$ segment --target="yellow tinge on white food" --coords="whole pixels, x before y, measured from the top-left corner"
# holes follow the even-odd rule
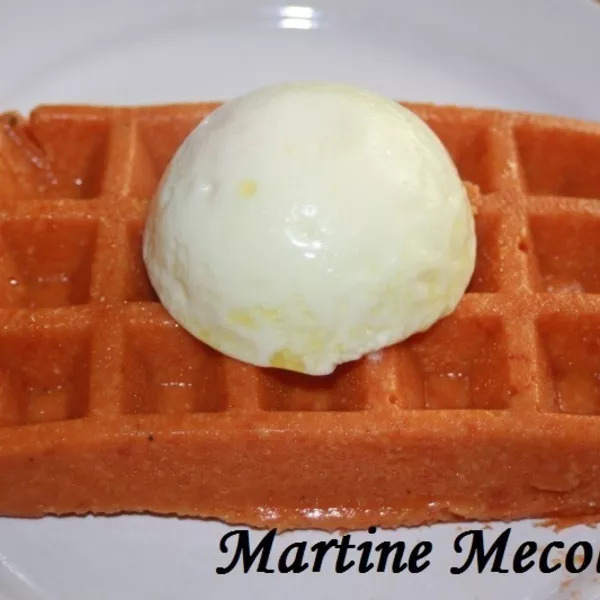
[[[258,366],[282,368],[314,375],[331,373],[337,365],[397,342],[427,328],[456,307],[473,273],[475,258],[474,222],[468,198],[447,150],[427,125],[408,109],[372,93],[344,85],[312,83],[276,85],[247,94],[218,108],[190,134],[174,156],[150,205],[142,250],[151,282],[167,311],[190,333],[224,354]]]

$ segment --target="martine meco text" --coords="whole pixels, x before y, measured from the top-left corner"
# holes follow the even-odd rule
[[[235,529],[225,534],[219,541],[220,563],[216,568],[216,574],[227,574],[233,572],[281,573],[288,574],[330,572],[342,574],[348,572],[368,573],[387,572],[399,574],[417,574],[426,572],[434,560],[437,549],[431,541],[422,540],[412,545],[400,539],[392,541],[370,541],[363,538],[360,543],[354,543],[350,533],[314,543],[298,541],[282,546],[274,528],[261,535],[260,540],[253,540],[248,529]],[[588,540],[568,543],[559,540],[543,543],[515,539],[511,527],[498,534],[480,529],[471,529],[459,532],[448,550],[455,559],[449,570],[454,576],[473,571],[479,573],[525,573],[531,570],[546,574],[561,570],[573,574],[588,570],[600,571],[600,553]],[[368,535],[376,534],[376,527],[368,528]]]

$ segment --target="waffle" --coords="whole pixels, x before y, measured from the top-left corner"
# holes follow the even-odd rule
[[[481,195],[476,220],[478,252],[474,276],[456,311],[424,333],[357,362],[341,366],[329,377],[313,377],[243,364],[211,350],[178,327],[159,304],[145,273],[140,246],[147,203],[172,154],[187,134],[216,104],[133,108],[39,107],[26,119],[14,114],[0,115],[0,514],[17,515],[148,512],[217,518],[228,522],[282,528],[316,527],[324,529],[414,525],[436,521],[600,514],[600,125],[544,116],[426,105],[408,105],[436,131],[455,160],[462,179],[477,186]]]

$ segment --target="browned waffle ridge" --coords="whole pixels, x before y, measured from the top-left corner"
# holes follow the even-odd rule
[[[477,215],[478,251],[476,273],[456,312],[427,331],[372,358],[340,367],[332,376],[317,378],[251,367],[218,354],[189,336],[170,319],[152,291],[141,260],[140,243],[147,202],[173,152],[188,132],[217,104],[197,104],[136,108],[40,107],[26,120],[12,113],[0,116],[0,514],[26,516],[75,513],[149,512],[208,517],[260,526],[340,528],[409,525],[457,519],[501,519],[600,513],[600,125],[538,115],[410,104],[438,133],[455,160],[462,178],[479,186],[483,198]]]

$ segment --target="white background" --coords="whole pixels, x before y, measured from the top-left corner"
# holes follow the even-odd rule
[[[177,0],[167,2],[136,0],[86,2],[79,0],[0,0],[0,108],[26,111],[37,104],[50,102],[141,103],[224,99],[263,84],[296,79],[325,79],[359,84],[399,99],[430,101],[537,111],[600,120],[600,6],[591,0],[433,1],[314,1],[292,10],[277,2]],[[536,570],[523,575],[466,574],[452,577],[448,568],[461,562],[451,547],[464,524],[380,532],[369,538],[406,541],[409,546],[424,538],[433,542],[432,565],[421,574],[334,574],[331,564],[321,574],[283,575],[232,574],[218,577],[214,570],[228,561],[217,546],[227,527],[216,522],[139,516],[135,517],[24,520],[0,519],[0,600],[271,598],[304,599],[491,598],[600,598],[599,580],[594,569],[577,578],[562,571],[542,576]],[[555,539],[592,541],[600,554],[600,532],[583,526],[558,533],[526,522],[514,525],[510,550],[529,538],[543,543]],[[279,549],[295,540],[328,538],[324,533],[287,533],[277,541]],[[505,528],[504,523],[484,532],[489,542]],[[356,533],[353,542],[368,538],[366,533]]]

